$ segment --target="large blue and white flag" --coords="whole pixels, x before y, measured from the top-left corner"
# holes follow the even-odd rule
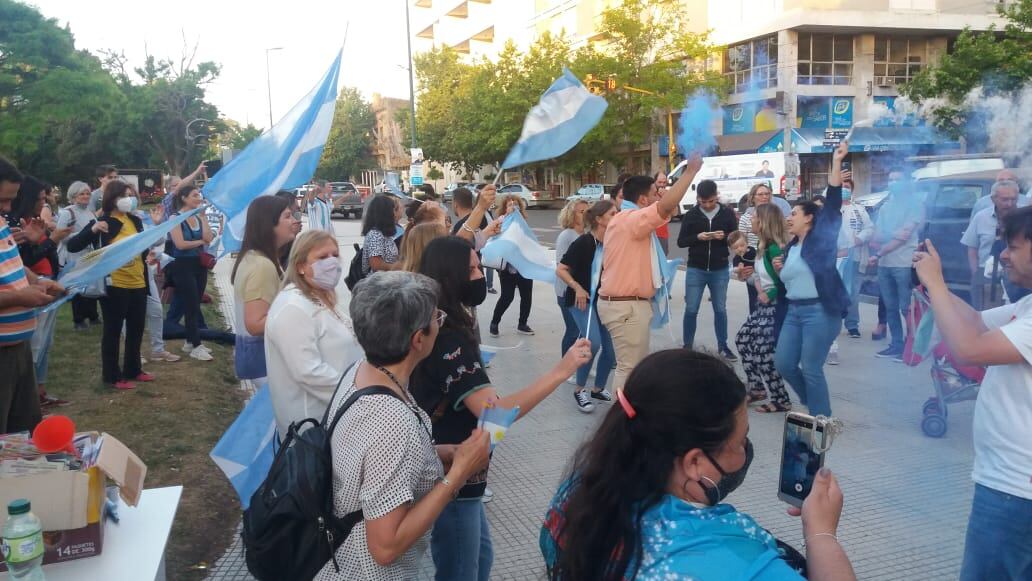
[[[169,220],[155,227],[147,228],[142,232],[120,240],[108,246],[85,253],[66,265],[57,279],[67,290],[67,294],[59,300],[44,307],[43,312],[54,310],[73,296],[84,291],[94,283],[130,262],[164,238],[174,229],[187,219],[198,213],[200,208],[173,217]]]
[[[246,221],[246,210],[252,200],[263,195],[272,195],[281,190],[299,187],[311,179],[319,162],[334,117],[338,80],[342,53],[339,53],[319,83],[268,131],[256,139],[206,183],[203,189],[204,197],[227,216],[227,226],[237,240],[243,239],[243,227]]]
[[[486,266],[501,269],[506,264],[513,266],[523,277],[548,283],[555,283],[555,262],[539,242],[535,234],[520,212],[512,212],[503,220],[500,234],[491,238],[481,251],[482,260]]]
[[[254,493],[265,479],[274,459],[274,444],[276,437],[276,423],[269,393],[268,383],[260,385],[255,395],[246,405],[238,417],[225,432],[209,455],[230,481],[240,498],[242,507],[246,510]]]
[[[574,147],[601,119],[608,105],[604,98],[591,94],[570,70],[564,68],[563,73],[543,94],[538,103],[530,111],[525,120],[521,136],[500,167],[505,169],[560,156]]]

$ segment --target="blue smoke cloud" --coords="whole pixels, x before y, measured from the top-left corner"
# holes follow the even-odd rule
[[[688,97],[686,104],[681,113],[677,143],[680,150],[684,155],[689,156],[694,153],[698,153],[704,156],[714,152],[718,144],[712,130],[715,124],[722,118],[722,113],[715,95],[708,91],[700,91]]]

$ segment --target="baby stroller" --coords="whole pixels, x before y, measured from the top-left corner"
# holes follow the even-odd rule
[[[986,371],[983,367],[963,365],[956,358],[936,331],[928,297],[923,287],[914,288],[910,309],[907,317],[908,335],[904,350],[903,361],[909,366],[918,366],[925,358],[932,357],[930,373],[935,395],[927,399],[922,407],[923,417],[921,424],[922,431],[929,437],[942,437],[947,431],[948,404],[976,399],[980,385]]]

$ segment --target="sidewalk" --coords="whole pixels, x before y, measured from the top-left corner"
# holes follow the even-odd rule
[[[926,364],[916,369],[873,357],[881,345],[868,339],[875,317],[874,306],[861,305],[864,339],[839,338],[841,365],[826,367],[835,413],[846,425],[827,458],[827,465],[837,474],[846,498],[838,536],[850,556],[859,579],[955,579],[958,575],[973,486],[969,477],[972,462],[971,427],[973,401],[950,407],[949,430],[943,439],[928,438],[920,431],[921,405],[933,393]],[[520,580],[545,578],[538,540],[542,517],[576,447],[592,431],[607,410],[603,405],[591,416],[577,412],[570,385],[564,385],[512,428],[494,454],[488,483],[496,496],[487,506],[495,552],[492,579]],[[484,337],[489,345],[505,347],[493,361],[490,375],[501,393],[520,388],[534,379],[527,369],[539,374],[558,361],[562,325],[551,286],[535,283],[534,308],[529,323],[538,333],[532,337],[515,335],[517,305],[512,305],[501,323],[501,338]],[[783,415],[750,413],[751,434],[756,456],[745,482],[727,501],[751,515],[778,537],[802,550],[801,527],[776,497]],[[653,335],[653,350],[680,346],[684,277],[679,277],[674,290],[674,325]],[[214,566],[210,580],[249,579],[238,542]],[[729,290],[729,329],[732,337],[745,318],[747,301],[744,285],[733,281]],[[335,221],[345,265],[353,254],[352,242],[359,242],[357,221]],[[697,331],[699,347],[715,349],[710,304],[704,300]],[[480,321],[488,319],[498,295],[490,295],[480,310]],[[220,263],[216,278],[228,287],[228,270]],[[231,301],[231,289],[221,295]]]

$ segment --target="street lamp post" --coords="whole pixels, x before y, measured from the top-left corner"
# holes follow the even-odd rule
[[[410,96],[410,120],[411,148],[415,149],[417,146],[416,121],[415,116],[416,112],[414,98],[414,72],[412,60],[412,52],[411,29],[409,11],[409,0],[403,0],[405,4],[406,24],[406,35],[408,51],[408,65]]]
[[[274,122],[273,118],[271,96],[271,83],[270,68],[269,53],[272,51],[277,51],[282,50],[282,47],[272,47],[265,49],[266,62],[267,84],[268,105],[269,119],[269,129],[271,130]]]

